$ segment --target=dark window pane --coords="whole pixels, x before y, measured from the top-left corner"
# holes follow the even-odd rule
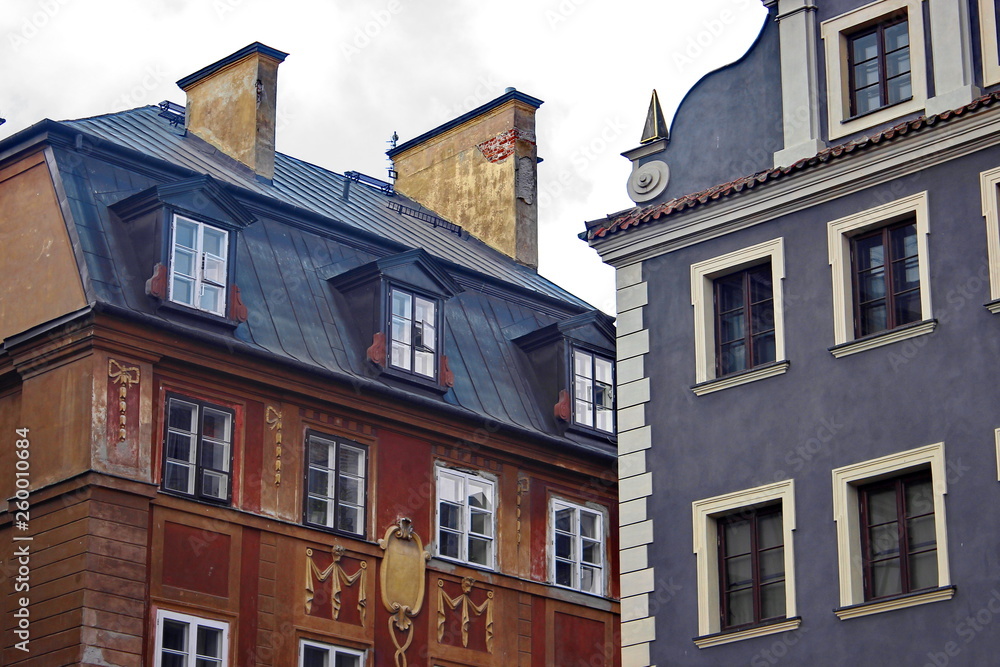
[[[197,410],[196,406],[171,399],[170,404],[168,423],[169,427],[189,432],[194,432],[194,416]]]
[[[886,58],[886,69],[888,77],[895,77],[901,74],[905,74],[910,72],[909,49],[903,49],[892,53],[888,54]]]
[[[197,635],[197,652],[200,657],[208,657],[221,658],[222,654],[222,630],[215,628],[199,627]]]
[[[761,552],[759,558],[759,572],[761,583],[765,584],[772,581],[784,578],[784,549],[780,547],[773,549]]]
[[[753,579],[751,555],[728,558],[725,565],[727,589],[741,588],[753,584]]]
[[[758,517],[758,547],[761,549],[766,549],[781,545],[783,544],[783,538],[782,517],[781,513],[776,512],[767,514]]]
[[[884,265],[884,251],[881,234],[877,236],[869,237],[856,240],[855,245],[855,251],[858,271],[878,267]]]
[[[770,264],[751,271],[749,276],[751,292],[750,297],[751,303],[758,303],[763,301],[772,299],[773,294],[772,279]]]
[[[872,569],[872,596],[876,598],[900,594],[902,591],[901,584],[899,559],[879,562],[873,564]]]
[[[887,321],[887,312],[884,303],[875,303],[871,305],[862,307],[861,312],[860,335],[863,336],[886,330],[888,328]]]
[[[308,491],[310,494],[321,495],[325,497],[330,497],[329,488],[329,472],[311,467],[308,472]]]
[[[160,663],[161,667],[186,667],[186,660],[185,656],[176,654],[171,654],[164,651],[161,656],[161,661]]]
[[[330,526],[329,519],[329,501],[320,498],[309,497],[307,503],[307,520],[311,523],[324,526]]]
[[[440,503],[440,525],[444,527],[451,528],[457,530],[461,530],[461,507],[446,503]]]
[[[745,319],[742,311],[735,312],[721,315],[719,323],[720,331],[720,343],[728,343],[735,340],[743,340],[745,333]]]
[[[856,63],[876,58],[878,54],[877,36],[874,32],[866,35],[857,37],[852,41],[852,49],[853,59]]]
[[[892,521],[896,521],[897,517],[896,492],[894,488],[887,488],[887,489],[871,491],[867,494],[868,504],[868,519],[869,525],[881,524]]]
[[[893,285],[893,290],[895,294],[919,288],[919,266],[918,259],[914,257],[900,261],[894,262],[892,267]]]
[[[914,551],[923,550],[934,547],[936,543],[935,521],[933,515],[931,515],[907,520],[907,547],[910,552]]]
[[[360,657],[338,652],[335,659],[335,663],[334,667],[361,667]]]
[[[884,298],[886,294],[885,285],[884,269],[880,268],[860,273],[858,277],[858,285],[859,299],[862,304]]]
[[[912,97],[911,77],[909,73],[895,78],[889,79],[887,83],[888,95],[888,104],[894,104],[901,101],[906,100]]]
[[[329,667],[328,651],[326,650],[311,646],[304,646],[302,655],[303,659],[302,667]]]
[[[573,586],[572,568],[572,564],[562,561],[556,561],[555,566],[555,579],[557,584],[563,586]]]
[[[735,520],[726,522],[724,535],[726,548],[725,553],[726,556],[745,554],[749,553],[751,549],[751,525],[749,520]]]
[[[761,587],[761,620],[784,617],[786,613],[786,604],[785,585],[783,581]]]
[[[863,88],[878,83],[879,79],[879,69],[877,60],[873,59],[855,65],[853,71],[855,79],[855,88]]]
[[[555,554],[557,558],[574,559],[573,546],[573,541],[571,536],[558,533],[555,536]]]
[[[774,329],[775,323],[773,309],[773,301],[768,300],[752,306],[751,314],[751,334],[757,334]]]
[[[905,498],[906,516],[910,517],[922,515],[934,512],[933,493],[933,486],[930,479],[924,479],[924,480],[908,482],[905,486]]]
[[[357,534],[361,533],[363,522],[361,511],[359,507],[348,505],[338,505],[338,523],[337,528],[340,530]]]
[[[776,357],[776,352],[775,335],[771,332],[754,338],[753,343],[754,365],[756,366],[775,361]]]
[[[882,106],[880,99],[880,94],[878,86],[870,86],[870,87],[858,90],[855,97],[856,103],[856,114],[863,114],[875,110]]]
[[[720,366],[721,374],[725,374],[746,370],[745,343],[741,341],[740,342],[723,345],[720,351]]]
[[[169,432],[167,437],[166,456],[171,459],[175,459],[187,462],[192,462],[193,436],[173,432]]]
[[[894,310],[895,322],[897,326],[920,321],[921,319],[921,313],[920,294],[918,290],[901,295],[895,299]]]
[[[470,537],[468,546],[469,550],[468,559],[470,563],[485,565],[490,565],[490,554],[491,542],[477,538]]]
[[[727,625],[732,627],[754,623],[753,594],[752,588],[726,594],[727,596],[728,609],[727,618]]]
[[[870,556],[873,558],[882,558],[899,555],[899,543],[898,524],[894,522],[886,524],[874,527],[870,531]]]
[[[718,305],[720,312],[724,312],[743,307],[744,302],[743,283],[743,273],[717,280],[718,292]]]
[[[452,533],[441,530],[439,540],[439,550],[442,555],[453,558],[459,558],[460,554],[460,537],[457,533]]]
[[[178,491],[184,493],[192,493],[191,482],[191,468],[168,461],[165,466],[164,479],[164,487],[170,490]]]
[[[884,37],[886,51],[889,52],[908,46],[908,25],[907,21],[903,21],[894,25],[885,28]]]
[[[162,627],[162,648],[180,651],[187,651],[187,638],[188,624],[177,621],[164,619]]]
[[[930,551],[912,556],[909,562],[909,590],[914,591],[923,589],[936,587],[938,584],[937,560],[936,551]]]

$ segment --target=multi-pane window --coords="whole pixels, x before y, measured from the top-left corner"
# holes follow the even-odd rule
[[[930,471],[877,482],[857,489],[860,503],[865,600],[875,600],[937,587],[938,581],[937,544],[934,511],[934,494]]]
[[[437,302],[393,286],[390,290],[391,312],[391,334],[389,362],[392,367],[432,379],[436,377],[436,355],[439,348],[437,332]]]
[[[910,49],[907,17],[903,17],[878,24],[848,36],[848,56],[851,115],[856,116],[910,99],[913,94],[911,83]]]
[[[228,232],[181,216],[175,215],[173,219],[173,229],[171,251],[169,297],[171,301],[219,315],[225,315],[228,247]]]
[[[364,663],[364,651],[336,647],[314,641],[302,640],[300,644],[299,659],[298,667],[362,667]]]
[[[758,509],[746,509],[718,520],[719,567],[721,601],[720,605],[721,625],[723,629],[737,628],[786,617],[785,567],[781,505]]]
[[[573,415],[574,423],[609,433],[614,432],[614,393],[613,362],[609,359],[578,349],[573,349],[573,368],[574,404]]]
[[[852,265],[855,311],[855,335],[859,337],[880,332],[921,320],[920,274],[916,222],[910,220],[883,228],[852,238]]]
[[[306,523],[363,536],[365,530],[366,470],[366,448],[355,443],[344,442],[311,432],[307,439],[308,461],[305,518]]]
[[[438,504],[438,533],[437,552],[441,556],[490,568],[494,566],[495,501],[494,482],[484,477],[438,466],[436,471]]]
[[[228,623],[203,619],[183,614],[162,610],[157,612],[157,626],[155,656],[155,667],[222,667],[228,665]]]
[[[716,324],[716,376],[722,376],[776,361],[776,337],[771,263],[766,263],[715,279],[714,284]]]
[[[189,398],[168,397],[166,409],[166,435],[164,449],[163,488],[168,490],[203,499],[227,503],[230,498],[233,428],[233,411]]]
[[[599,595],[604,594],[604,539],[603,516],[599,511],[560,500],[552,500],[552,518],[553,570],[554,582],[559,585]]]

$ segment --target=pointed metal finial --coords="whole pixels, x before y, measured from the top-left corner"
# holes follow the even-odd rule
[[[654,88],[652,95],[648,112],[640,144],[646,144],[661,139],[668,139],[668,131],[658,97],[656,90]]]

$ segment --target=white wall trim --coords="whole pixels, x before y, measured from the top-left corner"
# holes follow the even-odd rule
[[[954,109],[969,103],[981,94],[979,88],[973,85],[973,62],[971,38],[972,34],[968,2],[927,2],[930,27],[935,96],[927,100],[925,111],[929,115]],[[934,39],[934,35],[945,35],[945,39]]]
[[[775,333],[776,361],[785,361],[785,345],[782,290],[784,276],[783,239],[779,238],[692,264],[690,268],[691,300],[694,310],[696,383],[700,384],[716,379],[713,283],[715,278],[767,261],[771,263]]]
[[[821,34],[824,44],[828,116],[828,133],[831,140],[883,124],[896,118],[923,110],[927,100],[927,80],[924,30],[922,4],[921,0],[879,0],[821,23]],[[847,34],[887,15],[906,10],[908,23],[911,75],[912,98],[908,101],[885,107],[878,111],[850,120],[850,110],[847,65]]]
[[[985,171],[980,174],[982,206],[982,211],[986,224],[986,234],[990,279],[990,290],[991,300],[1000,299],[1000,212],[1000,166],[991,170]]]
[[[932,319],[927,238],[928,234],[928,193],[925,191],[870,209],[828,222],[828,247],[833,285],[834,333],[835,346],[854,340],[853,287],[851,265],[851,237],[873,228],[880,227],[912,214],[916,221],[921,297],[921,319],[925,321]]]
[[[782,506],[785,572],[786,616],[790,619],[796,615],[796,596],[793,535],[796,524],[794,497],[794,480],[786,480],[692,502],[693,546],[697,564],[698,608],[698,627],[700,636],[713,635],[720,632],[721,626],[719,611],[720,599],[717,544],[714,538],[718,531],[716,518],[741,508],[773,502],[780,502]]]
[[[863,574],[863,561],[861,551],[861,530],[859,513],[857,486],[878,479],[898,475],[910,470],[929,467],[931,471],[934,496],[935,525],[937,545],[938,587],[945,587],[951,584],[948,554],[947,531],[944,498],[947,492],[946,462],[943,442],[941,442],[837,468],[832,471],[834,518],[837,530],[839,579],[840,583],[840,607],[849,607],[864,603]]]
[[[978,0],[981,44],[981,57],[983,65],[983,86],[990,86],[1000,83],[1000,54],[998,54],[998,27],[994,7],[995,0]]]

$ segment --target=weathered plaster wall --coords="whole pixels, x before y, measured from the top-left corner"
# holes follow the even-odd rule
[[[43,153],[36,153],[0,171],[0,302],[0,340],[83,307],[86,302],[76,263]]]

